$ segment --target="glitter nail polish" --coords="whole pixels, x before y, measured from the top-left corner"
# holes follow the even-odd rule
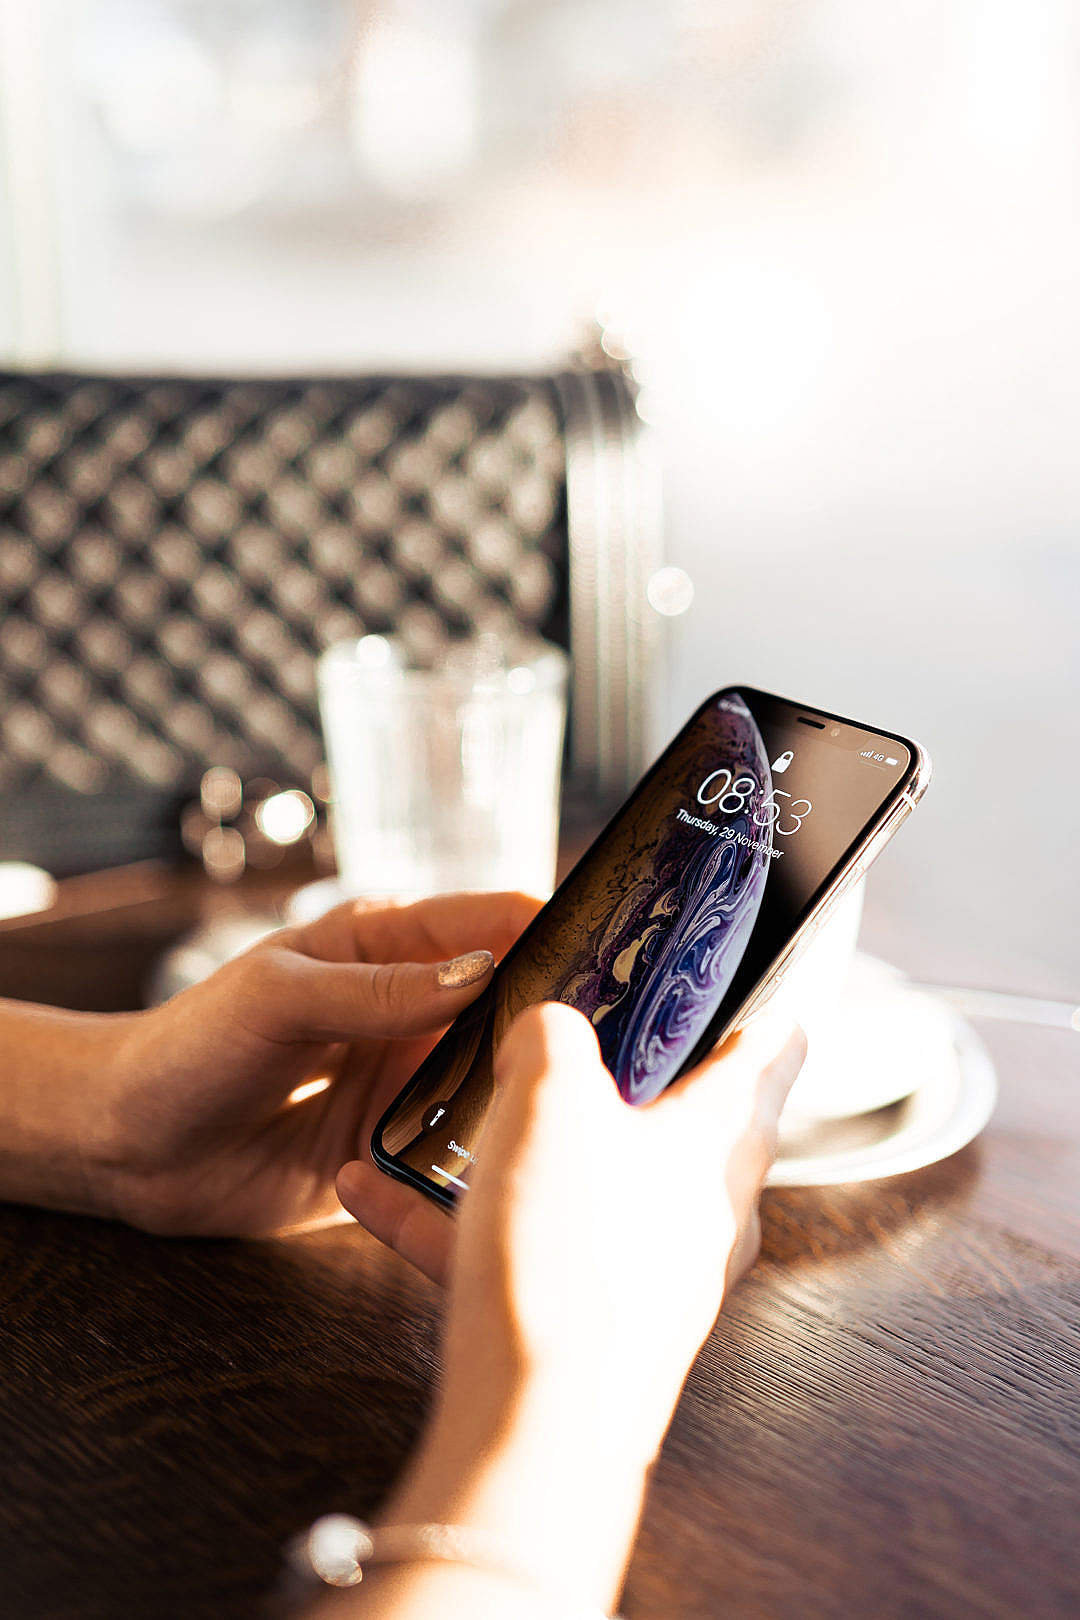
[[[456,957],[439,965],[437,969],[437,982],[442,988],[459,989],[474,983],[485,976],[493,964],[494,959],[492,953],[486,950],[476,950]]]

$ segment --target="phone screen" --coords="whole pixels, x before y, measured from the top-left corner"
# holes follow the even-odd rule
[[[744,687],[716,693],[694,715],[497,968],[488,987],[456,1020],[380,1123],[371,1149],[377,1161],[446,1200],[465,1190],[493,1090],[492,1055],[518,1011],[541,1000],[560,1000],[577,1008],[594,1024],[602,1055],[625,1101],[636,1106],[651,1101],[725,1033],[833,879],[916,772],[916,749],[902,740]]]

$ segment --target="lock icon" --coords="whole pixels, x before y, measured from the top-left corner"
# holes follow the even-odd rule
[[[777,759],[772,763],[772,770],[774,774],[783,774],[788,768],[793,761],[794,755],[792,750],[787,750],[779,755]]]

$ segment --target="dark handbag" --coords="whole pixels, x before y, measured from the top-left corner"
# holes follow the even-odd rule
[[[644,589],[659,560],[654,476],[626,369],[593,361],[547,377],[230,379],[0,374],[0,858],[32,858],[59,874],[175,850],[178,805],[212,764],[298,783],[322,758],[313,663],[325,646],[346,636],[391,631],[428,659],[453,639],[482,631],[534,630],[571,649],[574,670],[568,766],[572,791],[598,802],[617,796],[641,769],[651,620]]]

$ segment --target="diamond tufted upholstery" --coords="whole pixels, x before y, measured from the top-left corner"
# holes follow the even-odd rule
[[[26,805],[123,797],[176,801],[211,763],[295,779],[305,777],[321,757],[313,661],[332,641],[370,631],[394,632],[427,659],[453,638],[483,630],[532,629],[571,647],[575,663],[572,765],[577,786],[600,795],[617,791],[639,767],[648,628],[643,582],[656,561],[650,480],[630,383],[621,371],[607,368],[552,377],[229,380],[0,373],[0,795]]]

